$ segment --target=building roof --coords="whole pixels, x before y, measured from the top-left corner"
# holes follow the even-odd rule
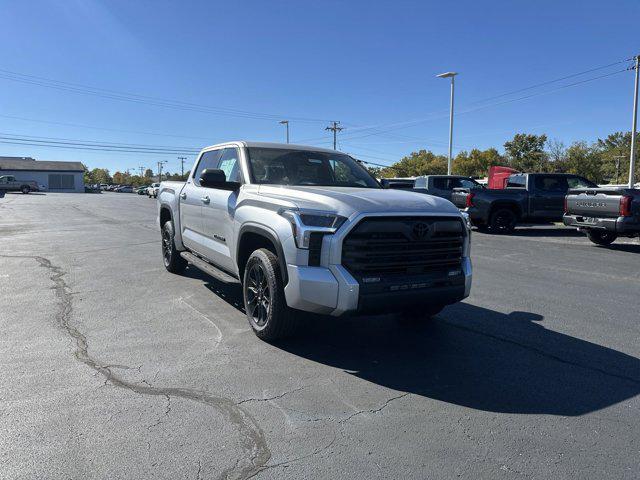
[[[0,173],[4,170],[17,171],[54,171],[77,172],[83,172],[84,170],[83,165],[79,162],[53,161],[39,161],[35,160],[27,161],[23,159],[11,159],[11,157],[0,157]]]
[[[30,157],[22,157],[4,156],[0,156],[0,161],[8,160],[25,161],[35,161],[35,159]]]

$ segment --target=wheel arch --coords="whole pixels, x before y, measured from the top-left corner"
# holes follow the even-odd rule
[[[277,235],[266,227],[251,224],[249,225],[243,225],[240,229],[236,249],[236,260],[238,267],[239,278],[242,281],[244,273],[244,269],[247,261],[252,252],[259,248],[266,248],[274,253],[278,257],[278,262],[284,285],[288,284],[288,277],[284,252]]]

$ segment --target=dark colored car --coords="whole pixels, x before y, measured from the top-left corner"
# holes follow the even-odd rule
[[[472,178],[464,176],[444,175],[428,175],[426,176],[417,177],[414,184],[413,191],[437,196],[448,200],[452,199],[453,190],[461,188],[467,188],[471,191],[478,189],[484,189],[485,187]]]
[[[414,188],[414,179],[402,178],[384,178],[380,179],[380,183],[383,188],[388,189],[393,189],[410,190]]]
[[[569,189],[582,188],[597,188],[596,184],[582,177],[573,174],[553,173],[519,173],[508,176],[505,189],[456,189],[451,196],[454,204],[468,214],[473,225],[499,233],[511,233],[519,222],[536,223],[562,221],[564,210],[564,200]]]
[[[562,219],[565,225],[575,227],[580,231],[584,232],[592,242],[598,245],[609,245],[621,236],[628,237],[640,237],[640,189],[634,189],[615,187],[609,188],[583,189],[572,190],[566,197],[565,204],[565,213]]]

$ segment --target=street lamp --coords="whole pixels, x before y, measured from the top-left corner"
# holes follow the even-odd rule
[[[453,123],[454,101],[454,77],[459,73],[455,72],[447,72],[437,75],[438,78],[451,78],[451,86],[450,109],[450,123],[449,140],[448,161],[447,174],[451,176],[452,166],[452,145]]]
[[[289,144],[289,121],[287,120],[283,120],[278,123],[286,125],[286,143]]]

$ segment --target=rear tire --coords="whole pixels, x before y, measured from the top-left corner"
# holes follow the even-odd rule
[[[188,263],[185,259],[180,256],[180,252],[175,248],[175,239],[173,222],[170,220],[163,225],[162,232],[162,244],[163,262],[167,271],[176,274],[183,272]]]
[[[494,233],[505,234],[512,233],[515,229],[517,221],[517,215],[512,210],[505,208],[500,208],[492,213],[490,219],[490,225],[491,229]]]
[[[284,294],[284,287],[277,256],[272,252],[264,248],[253,251],[247,262],[244,272],[243,285],[243,295],[246,314],[250,325],[257,337],[265,341],[270,342],[292,335],[295,331],[297,316],[296,312],[287,306]]]
[[[603,246],[607,246],[614,242],[617,238],[617,235],[614,233],[606,231],[594,230],[587,230],[587,236],[591,242],[597,245]]]
[[[24,194],[29,194],[31,190],[29,186],[25,185],[21,187],[21,192]]]

